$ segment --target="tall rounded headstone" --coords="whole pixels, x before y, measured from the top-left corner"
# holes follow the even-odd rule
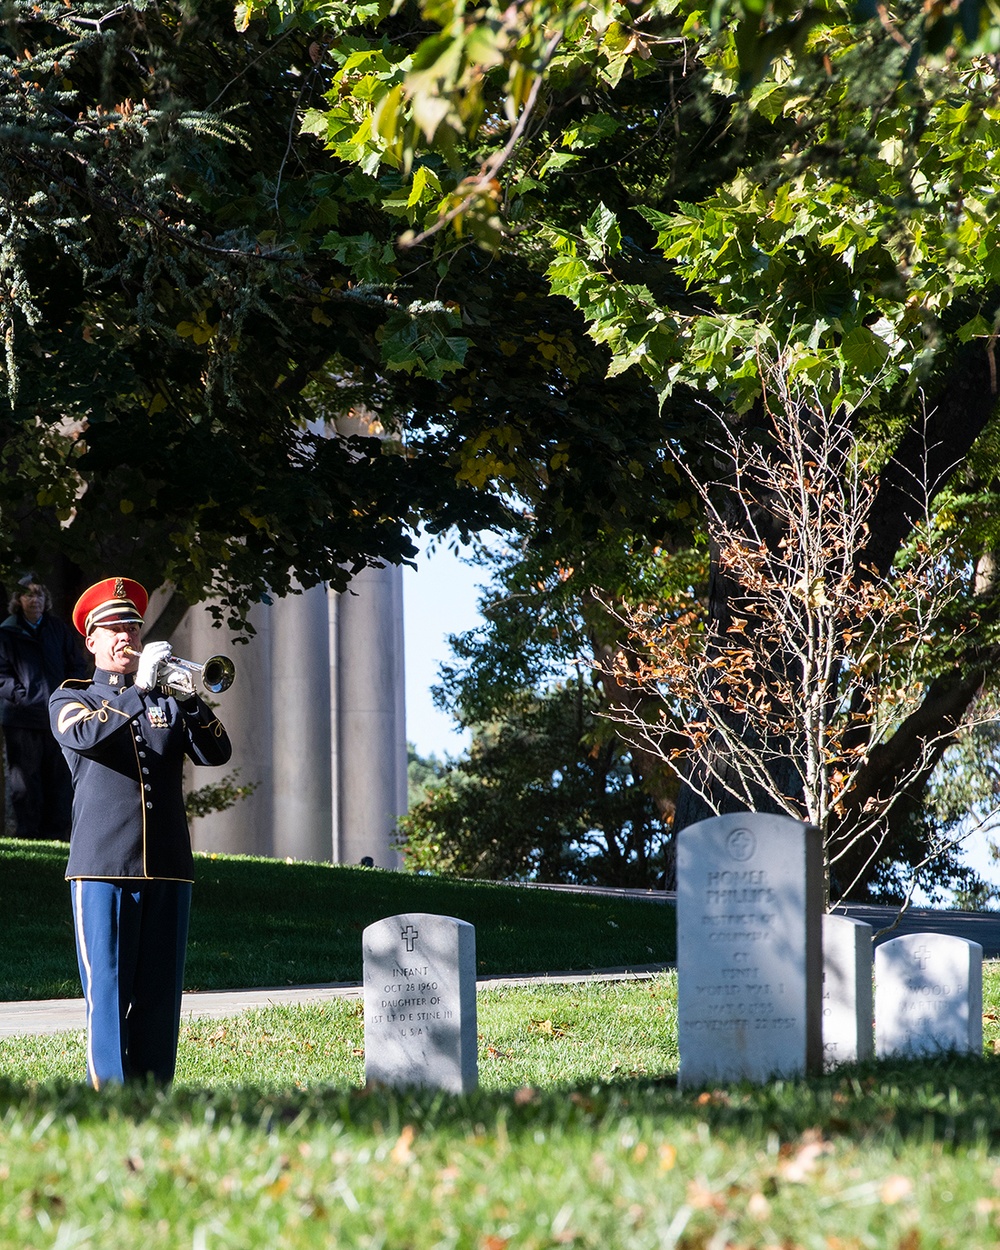
[[[819,830],[786,817],[751,813],[711,817],[679,832],[677,870],[679,1083],[686,1086],[743,1080],[762,1082],[769,1078],[819,1072],[822,1066],[822,929],[823,891],[822,843]]]

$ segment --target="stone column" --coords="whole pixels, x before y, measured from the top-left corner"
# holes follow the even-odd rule
[[[321,585],[274,602],[270,610],[271,687],[270,692],[273,768],[273,851],[276,857],[324,862],[332,859],[333,835],[331,776],[331,668],[327,588]]]
[[[392,848],[396,819],[406,811],[406,757],[403,658],[402,573],[398,567],[365,568],[352,580],[350,588],[339,596],[336,611],[338,803],[335,843],[339,862],[356,863],[369,856],[377,867],[398,868],[401,856]]]
[[[257,632],[247,645],[231,643],[228,631],[214,629],[207,609],[200,605],[189,610],[171,639],[175,654],[201,663],[213,654],[228,654],[237,666],[236,683],[225,693],[210,697],[233,742],[233,760],[224,768],[196,768],[189,764],[186,770],[187,789],[195,789],[238,770],[238,783],[257,783],[255,792],[226,811],[213,813],[192,822],[192,840],[196,850],[234,854],[273,855],[273,740],[271,706],[271,611],[262,605],[251,610],[250,618]]]
[[[227,632],[211,628],[211,618],[204,606],[192,607],[171,639],[176,654],[200,662],[217,653],[229,654],[237,665],[237,680],[228,692],[212,697],[235,745],[232,762],[225,770],[188,768],[187,786],[194,789],[237,769],[240,783],[256,782],[257,790],[231,808],[193,821],[192,837],[197,850],[356,864],[368,856],[377,867],[398,868],[402,858],[392,849],[397,818],[406,811],[407,782],[403,664],[403,598],[401,569],[388,566],[361,571],[346,592],[335,596],[323,586],[252,609],[250,618],[257,633],[246,646],[230,642]]]

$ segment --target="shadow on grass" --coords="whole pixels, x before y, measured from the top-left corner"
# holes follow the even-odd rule
[[[625,1080],[554,1091],[527,1088],[454,1095],[429,1090],[347,1089],[319,1085],[303,1090],[276,1091],[249,1086],[222,1089],[118,1087],[97,1092],[77,1083],[26,1084],[0,1079],[0,1120],[12,1114],[33,1122],[56,1117],[81,1122],[115,1119],[201,1126],[209,1130],[234,1122],[269,1133],[279,1129],[307,1136],[311,1126],[335,1122],[380,1136],[410,1124],[422,1131],[461,1135],[503,1132],[510,1138],[539,1128],[564,1130],[608,1128],[620,1121],[646,1121],[665,1132],[701,1123],[727,1139],[763,1140],[772,1134],[787,1142],[808,1131],[831,1139],[846,1138],[861,1142],[936,1142],[947,1146],[1000,1145],[1000,1058],[944,1057],[935,1060],[881,1061],[845,1068],[821,1078],[691,1091],[677,1090],[675,1079]]]

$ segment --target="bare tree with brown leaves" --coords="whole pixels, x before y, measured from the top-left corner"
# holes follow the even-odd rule
[[[659,603],[613,607],[630,637],[606,669],[622,690],[621,706],[612,714],[623,736],[646,751],[654,751],[678,772],[705,815],[734,810],[773,810],[816,825],[824,833],[828,878],[837,897],[844,897],[890,849],[900,803],[920,792],[943,752],[968,727],[996,714],[981,696],[985,670],[973,665],[966,680],[973,685],[948,709],[936,707],[929,646],[954,627],[956,606],[965,595],[970,569],[957,565],[936,530],[929,474],[911,474],[907,510],[917,519],[901,557],[886,571],[867,561],[872,510],[879,490],[875,448],[859,437],[851,412],[826,411],[815,395],[779,366],[770,369],[763,419],[747,432],[720,419],[712,481],[686,473],[704,508],[714,570],[708,603],[692,595],[686,611],[667,615]],[[913,874],[946,847],[937,845],[912,870]]]

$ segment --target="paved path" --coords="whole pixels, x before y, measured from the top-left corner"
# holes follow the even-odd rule
[[[985,958],[1000,958],[1000,912],[969,912],[909,907],[897,924],[898,908],[860,904],[834,907],[834,911],[870,923],[876,932],[875,945],[906,933],[927,932],[946,933],[975,941],[982,945]],[[632,897],[643,901],[675,904],[676,892],[654,890],[527,883],[526,888]],[[891,931],[882,932],[892,926]]]
[[[921,932],[945,933],[975,941],[983,947],[984,958],[993,959],[1000,957],[1000,913],[948,911],[919,908],[908,909],[894,928],[886,932],[879,932],[893,925],[899,912],[897,908],[868,905],[849,905],[845,908],[835,907],[834,911],[871,924],[876,933],[875,944],[905,934]]]
[[[326,1002],[336,998],[361,997],[361,983],[344,982],[293,987],[198,992],[184,993],[182,1000],[182,1020],[228,1017],[248,1009],[282,1005]],[[47,1000],[0,1003],[0,1038],[30,1035],[41,1035],[83,1029],[85,1024],[83,999]],[[480,991],[505,985],[560,984],[646,978],[673,965],[653,964],[627,969],[608,969],[589,972],[558,972],[529,977],[511,976],[479,979],[476,987]]]

